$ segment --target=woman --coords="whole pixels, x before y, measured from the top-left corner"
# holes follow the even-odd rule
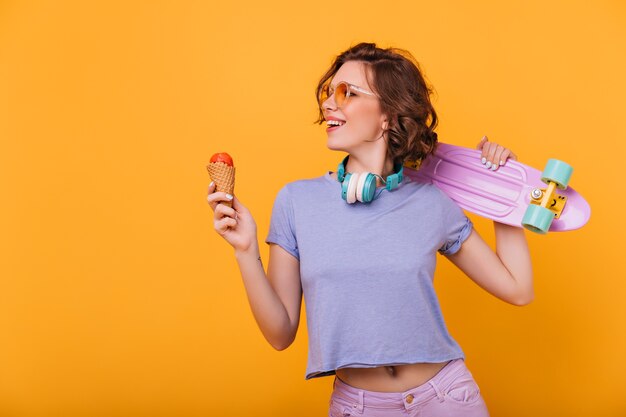
[[[214,228],[234,249],[253,314],[264,336],[273,347],[281,351],[293,342],[298,328],[302,294],[306,299],[309,352],[306,379],[336,374],[329,416],[357,415],[362,416],[484,416],[489,414],[478,388],[465,364],[462,350],[447,331],[432,284],[437,252],[443,254],[486,291],[511,304],[524,305],[533,299],[532,268],[524,232],[520,228],[494,223],[497,244],[495,253],[474,230],[464,212],[434,186],[418,183],[403,177],[402,166],[407,159],[421,159],[433,152],[438,138],[433,130],[438,120],[430,101],[430,92],[414,59],[406,51],[379,48],[374,44],[361,43],[340,54],[317,86],[321,123],[327,123],[327,148],[349,153],[336,170],[317,178],[298,181],[283,186],[275,201],[267,242],[270,246],[270,258],[266,275],[259,252],[255,221],[238,198],[215,191],[211,183],[207,200],[214,211]],[[484,138],[479,144],[485,166],[495,170],[514,154]],[[232,199],[233,209],[218,203]]]

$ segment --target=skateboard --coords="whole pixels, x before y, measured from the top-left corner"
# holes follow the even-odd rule
[[[464,209],[497,222],[525,228],[536,233],[544,234],[550,231],[566,231],[580,228],[586,224],[590,216],[590,206],[584,198],[568,185],[573,168],[561,160],[549,159],[543,172],[511,159],[494,171],[485,168],[481,161],[481,151],[443,143],[439,143],[435,152],[419,163],[408,161],[405,165],[404,174],[415,181],[435,184],[439,188]]]

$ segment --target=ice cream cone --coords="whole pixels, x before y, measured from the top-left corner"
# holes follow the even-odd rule
[[[235,176],[235,167],[227,165],[226,163],[220,162],[211,162],[206,166],[212,181],[215,182],[216,187],[215,191],[222,192],[232,195],[234,195]],[[227,202],[222,203],[232,208],[232,201]]]

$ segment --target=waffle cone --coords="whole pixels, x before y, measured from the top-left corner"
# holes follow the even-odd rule
[[[224,192],[231,195],[234,195],[235,176],[235,167],[226,164],[222,162],[212,162],[207,165],[207,169],[212,181],[215,182],[217,192]],[[232,202],[223,202],[222,204],[232,207]]]

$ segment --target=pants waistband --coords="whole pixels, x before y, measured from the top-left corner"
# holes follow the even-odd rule
[[[413,408],[436,397],[443,399],[443,394],[457,378],[466,372],[469,372],[462,358],[452,360],[433,377],[428,381],[416,387],[403,392],[379,392],[360,389],[349,385],[335,377],[333,395],[353,403],[361,412],[364,406],[373,406],[379,408]]]

